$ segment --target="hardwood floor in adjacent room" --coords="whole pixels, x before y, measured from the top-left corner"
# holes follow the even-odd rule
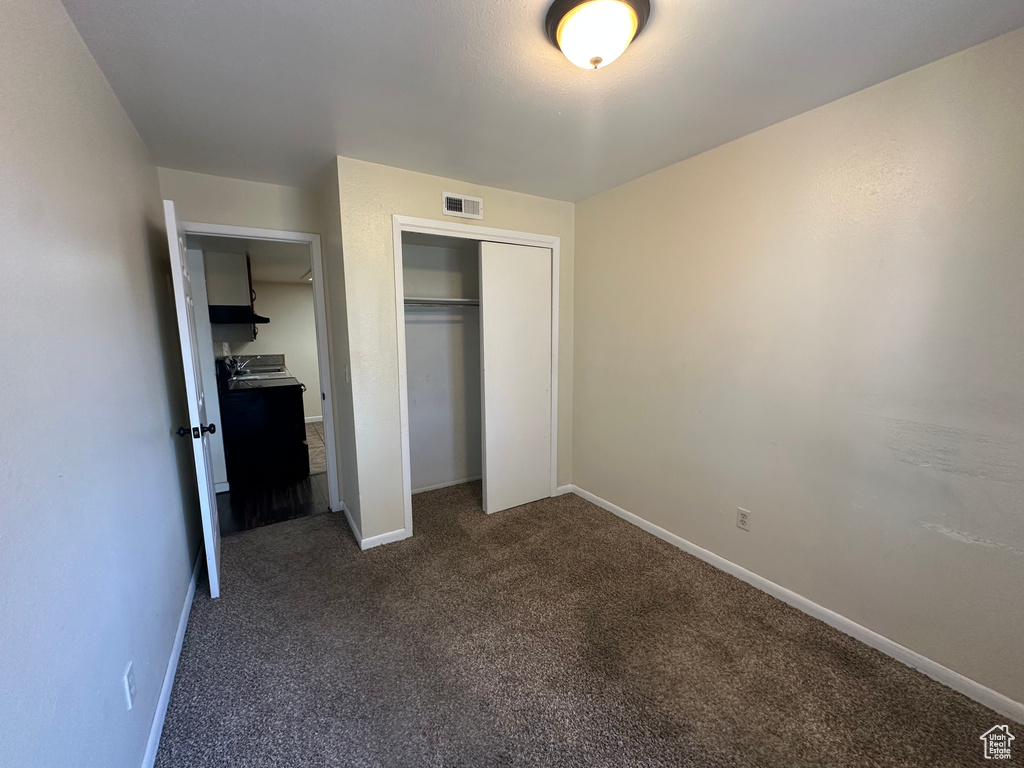
[[[217,495],[218,509],[222,537],[287,520],[306,517],[328,511],[330,506],[326,472],[319,472],[293,484],[265,489],[237,489]]]
[[[326,457],[326,451],[323,422],[314,422],[306,425],[306,438],[309,454],[310,473],[313,474],[326,472],[327,468]]]

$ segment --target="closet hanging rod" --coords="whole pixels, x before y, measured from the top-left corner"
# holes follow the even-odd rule
[[[448,298],[432,298],[406,297],[404,303],[408,306],[479,306],[479,299]]]

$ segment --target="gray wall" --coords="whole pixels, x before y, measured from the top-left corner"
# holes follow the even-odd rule
[[[409,420],[411,486],[413,492],[481,477],[480,326],[479,307],[449,307],[406,307],[405,326]],[[479,244],[474,241],[464,241],[462,248],[403,243],[403,280],[405,295],[428,298],[479,298]]]
[[[577,204],[573,481],[579,486],[1019,701],[1024,699],[1024,322],[1024,40],[1024,29],[911,72]],[[736,528],[737,506],[753,511],[751,533]]]
[[[0,403],[0,764],[12,766],[140,766],[199,543],[193,484],[178,480],[191,474],[190,447],[171,434],[183,409],[180,364],[156,171],[142,143],[57,0],[7,0],[0,10],[0,141],[0,328],[5,372]],[[138,691],[135,709],[127,712],[121,678],[129,660],[134,660]]]

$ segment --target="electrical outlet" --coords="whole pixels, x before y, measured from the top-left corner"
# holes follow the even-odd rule
[[[124,689],[126,698],[127,708],[130,711],[133,707],[134,701],[137,692],[136,683],[133,666],[133,662],[129,662],[123,677]]]
[[[742,508],[737,508],[737,518],[736,523],[738,528],[746,531],[750,531],[751,512]]]

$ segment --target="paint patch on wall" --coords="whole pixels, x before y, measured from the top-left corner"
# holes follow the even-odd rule
[[[931,423],[891,418],[886,418],[886,445],[901,461],[923,468],[1016,484],[1024,484],[1024,449],[1019,440]]]
[[[923,527],[927,529],[943,535],[960,542],[992,548],[1003,550],[1018,556],[1024,557],[1024,548],[1019,547],[975,536],[969,533],[950,528],[940,525],[921,521],[919,524]]]

